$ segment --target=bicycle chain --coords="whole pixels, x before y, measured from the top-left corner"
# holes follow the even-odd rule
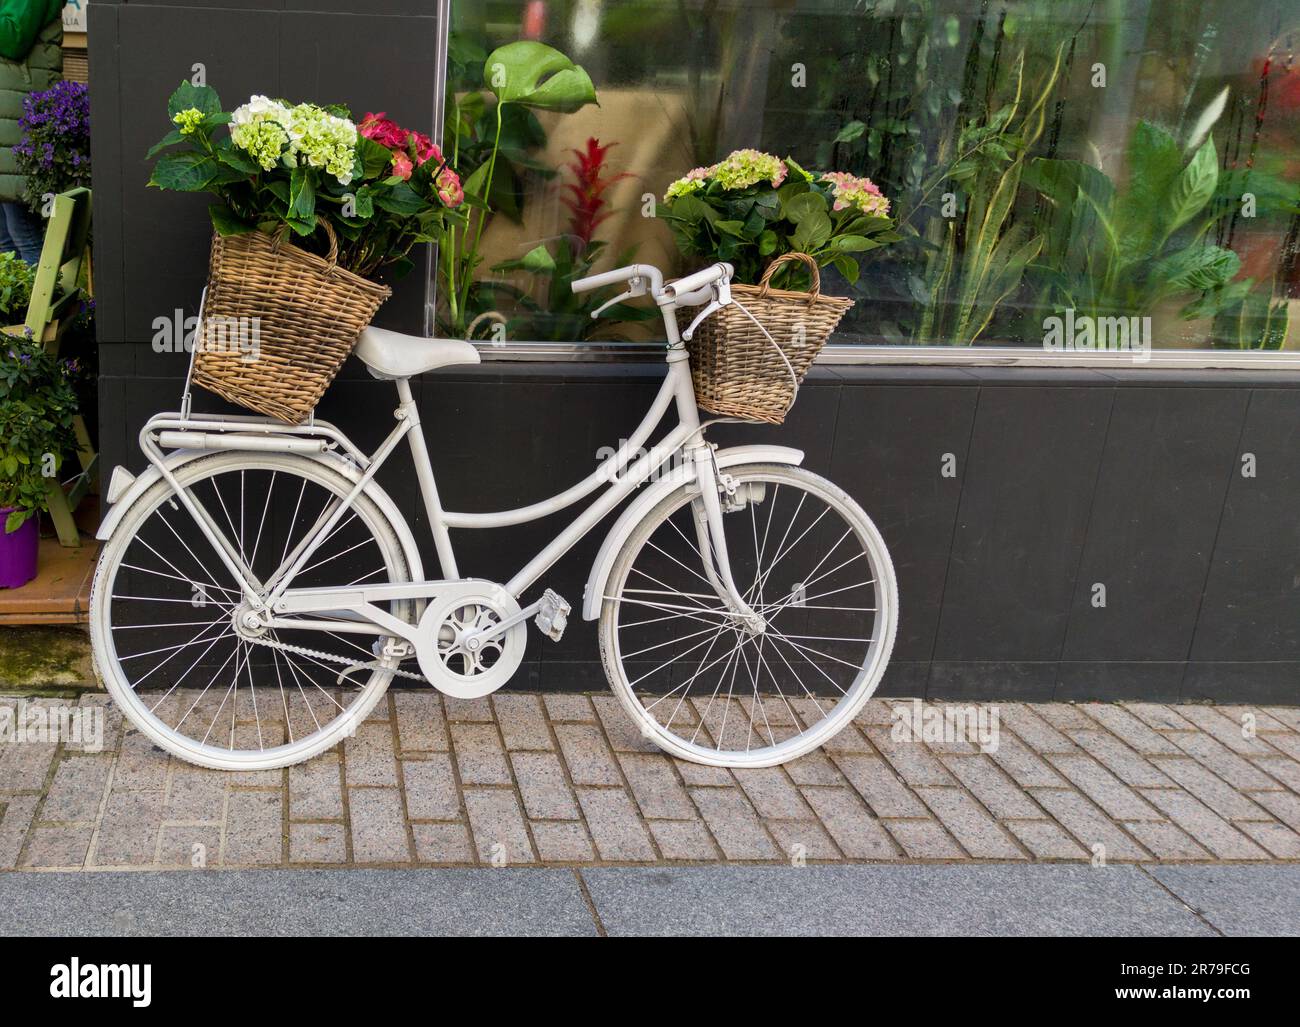
[[[351,667],[355,666],[366,667],[373,665],[363,663],[358,666],[357,661],[341,656],[283,642],[259,637],[242,639],[252,644],[256,644],[283,651],[316,658]],[[396,676],[419,681],[428,684],[433,684],[424,675],[396,668],[392,668],[392,673]]]

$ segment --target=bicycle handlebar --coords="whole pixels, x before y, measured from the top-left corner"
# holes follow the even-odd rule
[[[691,293],[697,292],[725,278],[729,280],[734,274],[734,267],[728,263],[719,262],[695,273],[673,281],[668,286],[676,297],[680,299]]]
[[[577,294],[640,277],[648,279],[650,292],[657,296],[663,287],[662,273],[656,268],[650,265],[635,264],[579,279],[571,283],[572,291]]]
[[[636,264],[581,278],[571,283],[572,291],[577,294],[639,278],[647,279],[648,291],[656,300],[668,290],[677,303],[682,306],[708,299],[710,287],[725,278],[729,280],[734,274],[734,268],[730,263],[718,262],[702,270],[674,281],[665,286],[661,271],[650,265]]]

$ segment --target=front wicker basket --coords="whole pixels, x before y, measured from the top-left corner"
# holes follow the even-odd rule
[[[698,405],[712,413],[781,425],[794,402],[797,386],[845,313],[854,305],[850,299],[820,295],[820,276],[815,260],[805,253],[790,253],[777,258],[768,266],[758,286],[732,284],[731,293],[767,331],[772,340],[741,310],[730,304],[703,321],[687,344],[693,381]],[[770,284],[773,274],[782,264],[797,259],[810,266],[811,292],[774,289]],[[695,316],[692,309],[678,310],[679,325],[683,327]],[[779,346],[786,359],[777,352],[774,343]]]
[[[327,223],[320,222],[330,239],[329,255],[323,258],[263,232],[213,238],[208,288],[190,376],[193,382],[229,401],[290,424],[302,423],[309,415],[350,354],[359,335],[391,292],[390,288],[369,281],[337,265],[337,239]]]

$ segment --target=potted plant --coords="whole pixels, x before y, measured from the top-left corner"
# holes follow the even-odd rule
[[[13,252],[0,253],[0,323],[13,324],[22,322],[26,314],[36,270]]]
[[[690,324],[693,311],[678,311],[678,321],[689,350],[697,403],[713,413],[776,424],[784,422],[804,375],[853,301],[821,293],[820,268],[831,264],[852,284],[860,276],[857,255],[898,240],[887,199],[869,179],[838,172],[809,172],[793,161],[751,149],[734,151],[714,166],[697,168],[670,185],[656,214],[667,222],[682,254],[729,262],[736,268],[731,300],[698,325]]]
[[[459,209],[465,197],[458,177],[428,138],[370,114],[358,127],[346,108],[254,97],[232,112],[224,112],[216,91],[184,81],[168,101],[168,112],[175,128],[149,152],[158,158],[149,183],[162,189],[212,193],[218,200],[208,208],[214,229],[209,285],[193,368],[193,381],[229,400],[294,424],[306,418],[347,357],[357,337],[392,290],[369,278],[386,268],[397,277],[414,266],[408,255],[416,245],[437,240],[448,222],[465,220]],[[260,363],[258,375],[249,374],[249,352]],[[242,345],[255,332],[256,346]],[[239,345],[228,345],[233,331]]]
[[[534,340],[585,341],[610,331],[606,325],[590,315],[606,303],[601,292],[573,293],[570,283],[591,273],[608,243],[594,237],[598,227],[611,216],[604,193],[615,182],[633,177],[627,173],[605,174],[605,166],[613,143],[602,145],[598,139],[590,136],[582,150],[572,150],[572,159],[563,166],[568,174],[562,186],[560,202],[571,212],[566,233],[533,247],[523,258],[501,262],[491,268],[496,273],[524,272],[531,276],[537,295],[506,283],[483,283],[482,290],[487,295],[500,294],[514,300],[521,311],[505,323],[512,337]],[[620,303],[607,308],[607,317],[625,322],[641,322],[657,317],[658,312]],[[630,264],[634,258],[634,248],[619,253],[615,265]]]
[[[72,421],[78,407],[67,364],[49,355],[42,345],[23,337],[8,337],[0,345],[0,587],[15,589],[36,576],[39,535],[37,513],[47,508],[49,483],[56,482],[66,454],[77,447]]]
[[[736,266],[736,282],[754,285],[772,260],[788,253],[806,253],[821,267],[833,264],[851,284],[859,277],[859,263],[855,256],[898,240],[889,211],[889,202],[871,180],[839,172],[809,172],[791,160],[749,149],[735,151],[714,166],[697,168],[670,185],[656,214],[666,221],[681,252],[687,256],[726,261]],[[808,273],[797,263],[791,261],[780,274],[776,285],[808,282]]]
[[[24,99],[22,116],[19,120],[20,139],[13,151],[18,170],[25,180],[25,200],[34,213],[42,214],[46,196],[62,193],[77,187],[91,187],[90,138],[90,104],[86,84],[69,81],[60,81],[47,90],[28,94]]]

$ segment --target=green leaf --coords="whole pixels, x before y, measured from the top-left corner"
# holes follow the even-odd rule
[[[486,202],[485,191],[489,166],[485,163],[477,168],[463,183],[462,187],[466,200],[477,206],[484,206]]]
[[[354,206],[356,218],[369,220],[374,215],[374,202],[373,193],[370,187],[361,187],[355,194]]]
[[[596,101],[595,91],[587,72],[558,50],[537,41],[523,40],[508,44],[493,51],[484,62],[484,82],[496,95],[500,103],[515,103],[548,110],[571,112]]]
[[[318,219],[314,214],[309,218],[302,218],[286,217],[284,220],[297,235],[304,237],[312,235],[316,230]]]
[[[288,218],[305,223],[312,219],[315,211],[315,189],[314,176],[310,169],[297,166],[291,171],[289,190],[289,207]]]
[[[222,107],[219,97],[215,90],[207,86],[197,86],[187,80],[181,83],[168,100],[168,114],[169,120],[182,111],[192,109],[196,109],[207,115],[221,114]]]
[[[668,216],[690,223],[697,223],[701,221],[706,221],[713,223],[719,220],[719,216],[716,210],[709,204],[695,196],[687,195],[674,200],[668,210]]]
[[[1159,296],[1173,292],[1202,292],[1222,286],[1233,279],[1240,270],[1241,262],[1236,252],[1211,245],[1194,245],[1175,252],[1154,263],[1150,275],[1157,287]]]
[[[839,252],[859,252],[877,248],[882,244],[878,241],[857,235],[842,235],[832,239],[830,243],[830,249]]]
[[[1218,176],[1217,156],[1212,138],[1207,138],[1174,182],[1167,195],[1163,211],[1163,233],[1166,238],[1202,210],[1214,194]]]
[[[169,132],[165,137],[152,147],[149,150],[146,155],[146,159],[151,159],[164,149],[170,146],[176,145],[186,141],[187,137],[180,132],[178,128]]]
[[[388,148],[375,141],[364,136],[358,135],[357,144],[357,150],[363,164],[365,178],[370,179],[384,177],[388,174],[391,167],[393,154]]]
[[[374,204],[380,208],[391,213],[407,216],[418,213],[426,207],[426,201],[406,183],[398,180],[396,184],[376,188],[373,198]]]
[[[233,145],[228,137],[215,145],[214,149],[218,160],[227,166],[248,175],[256,175],[262,170],[259,164]]]
[[[786,218],[797,224],[808,218],[815,218],[819,216],[826,220],[829,206],[825,198],[820,193],[812,192],[807,192],[793,196],[783,204],[783,213]]]
[[[832,262],[833,266],[837,268],[850,285],[857,283],[860,273],[860,268],[858,262],[854,259],[846,255],[841,255],[834,258]]]
[[[1114,205],[1114,234],[1123,250],[1130,254],[1147,254],[1164,228],[1165,206],[1171,190],[1182,169],[1182,154],[1172,135],[1164,129],[1145,121],[1139,121],[1134,128],[1126,155],[1127,169],[1127,186]]]
[[[791,245],[795,251],[809,252],[818,249],[827,242],[832,232],[832,225],[828,216],[823,213],[812,211],[798,221],[795,232],[790,236]]]
[[[531,250],[521,259],[502,262],[494,266],[493,270],[499,272],[522,270],[537,274],[549,274],[555,271],[556,267],[555,259],[545,244],[540,244]]]
[[[162,156],[155,165],[148,184],[159,188],[180,191],[199,191],[205,189],[216,175],[219,167],[216,161],[202,153],[184,152]]]
[[[838,143],[850,142],[859,138],[865,133],[867,125],[860,121],[855,120],[849,122],[842,127],[835,137],[834,141]]]
[[[209,215],[215,230],[223,237],[244,234],[254,230],[254,225],[241,219],[222,203],[209,205]]]

